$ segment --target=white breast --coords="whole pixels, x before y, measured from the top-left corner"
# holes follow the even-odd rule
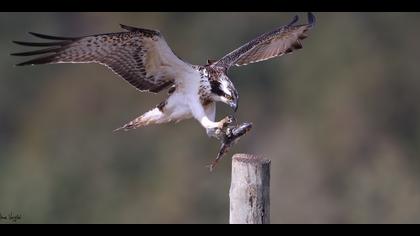
[[[188,119],[192,117],[192,110],[195,106],[198,101],[199,103],[199,98],[198,91],[200,83],[200,75],[198,71],[195,70],[192,72],[184,74],[184,78],[180,79],[177,79],[178,83],[176,85],[176,89],[174,93],[168,98],[167,103],[165,107],[165,113],[167,112],[168,114],[173,120]]]

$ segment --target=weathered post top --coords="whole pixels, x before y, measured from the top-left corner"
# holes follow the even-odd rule
[[[232,177],[230,191],[230,224],[270,224],[270,189],[270,167],[271,161],[257,156],[246,154],[235,154],[232,159]]]

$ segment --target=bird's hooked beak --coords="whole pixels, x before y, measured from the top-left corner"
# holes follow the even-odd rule
[[[235,99],[230,102],[229,101],[229,105],[233,110],[235,112],[236,112],[238,108],[238,100],[236,97]]]

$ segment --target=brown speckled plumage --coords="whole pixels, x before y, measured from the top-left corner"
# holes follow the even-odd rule
[[[308,24],[298,25],[294,25],[298,20],[297,15],[288,25],[280,27],[270,32],[264,34],[258,37],[228,54],[218,61],[214,63],[214,66],[218,66],[226,68],[228,70],[232,65],[240,66],[262,61],[287,54],[291,53],[294,51],[302,48],[301,40],[302,40],[308,37],[308,32],[315,24],[315,17],[312,13],[308,13]]]
[[[53,54],[37,58],[18,64],[19,65],[29,65],[59,63],[97,63],[105,65],[132,85],[141,91],[147,91],[156,93],[168,87],[173,84],[173,78],[168,77],[163,74],[150,72],[147,68],[147,62],[151,48],[154,46],[151,41],[163,40],[160,32],[153,30],[143,29],[122,25],[120,26],[130,32],[111,33],[89,36],[85,37],[69,38],[49,36],[33,33],[35,36],[46,39],[59,40],[59,42],[47,43],[38,46],[58,46],[53,48],[23,53],[16,53],[12,55],[22,56],[41,55],[48,53],[53,53]],[[34,43],[16,42],[16,43],[34,47]]]

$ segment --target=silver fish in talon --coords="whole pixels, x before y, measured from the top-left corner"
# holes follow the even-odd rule
[[[215,160],[209,165],[208,166],[211,172],[213,171],[217,164],[231,148],[231,147],[237,143],[242,136],[249,132],[252,128],[252,123],[245,122],[240,125],[232,127],[228,127],[222,140],[222,144],[219,150],[219,152]]]

